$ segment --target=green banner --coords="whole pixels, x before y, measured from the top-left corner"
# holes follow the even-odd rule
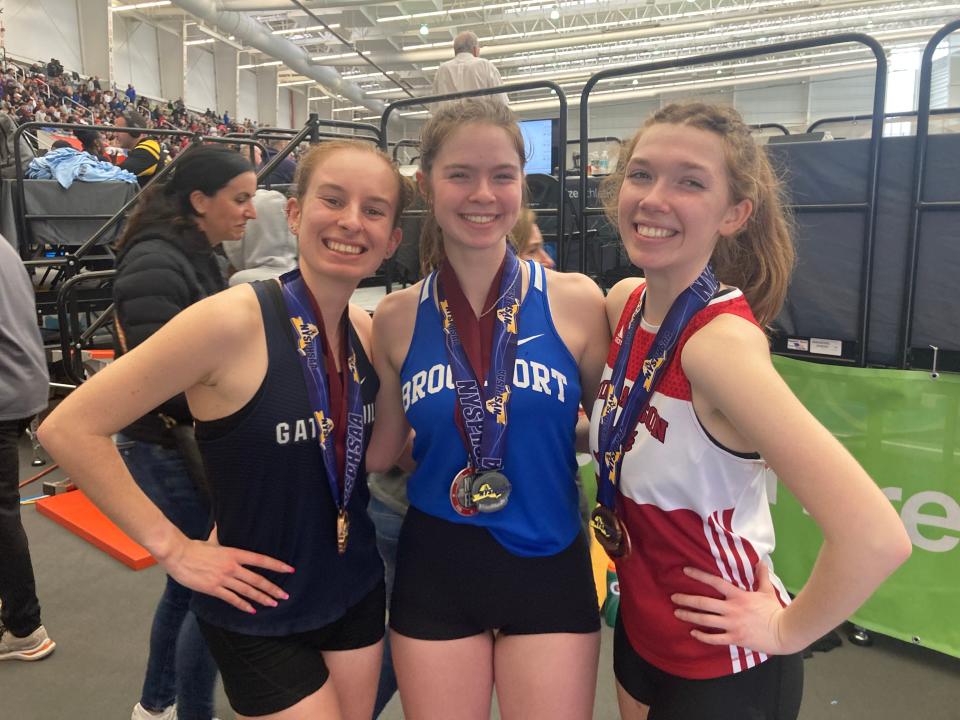
[[[910,559],[883,584],[850,620],[872,630],[960,658],[960,458],[960,375],[942,374],[934,380],[929,372],[868,369],[830,366],[775,357],[775,366],[800,400],[854,455],[896,507],[914,544]],[[822,540],[818,527],[780,482],[769,497],[778,539],[774,560],[777,573],[792,592],[798,590],[808,577]]]

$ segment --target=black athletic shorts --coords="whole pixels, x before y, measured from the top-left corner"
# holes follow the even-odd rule
[[[448,640],[468,637],[496,629],[505,634],[589,633],[599,631],[600,621],[595,584],[585,535],[579,532],[569,547],[555,555],[543,557],[519,557],[506,550],[485,528],[446,521],[424,513],[411,506],[406,516],[399,538],[396,574],[390,612],[390,628],[403,635],[423,640]]]
[[[358,649],[375,644],[383,638],[385,614],[385,589],[382,582],[340,619],[318,629],[277,637],[254,636],[225,630],[200,620],[199,625],[222,676],[225,692],[234,711],[245,716],[257,716],[278,712],[292,706],[320,689],[330,676],[321,652]]]
[[[795,720],[799,713],[803,688],[803,668],[801,655],[772,656],[766,661],[748,670],[718,678],[702,680],[682,678],[662,671],[644,660],[632,647],[618,614],[614,640],[614,672],[618,682],[634,699],[650,707],[649,720]]]

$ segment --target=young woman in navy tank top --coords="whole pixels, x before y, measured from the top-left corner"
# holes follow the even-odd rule
[[[438,110],[422,131],[419,185],[431,209],[421,241],[421,257],[429,274],[423,282],[386,297],[374,315],[374,357],[381,381],[375,435],[367,455],[371,471],[390,468],[413,430],[408,512],[399,539],[396,574],[390,611],[391,645],[405,716],[419,719],[488,719],[495,686],[501,717],[527,720],[539,718],[582,720],[592,717],[599,643],[599,616],[587,544],[579,521],[574,438],[580,395],[594,396],[608,338],[599,288],[583,275],[554,273],[531,261],[516,261],[507,239],[522,206],[524,147],[513,113],[499,103],[469,99]],[[483,398],[490,424],[477,434],[474,398],[456,391],[472,384]],[[473,442],[482,449],[491,436],[505,441],[477,462]],[[513,336],[515,357],[497,355],[501,339]],[[473,373],[473,381],[462,380],[460,372]]]
[[[360,280],[373,274],[400,242],[399,217],[406,201],[406,185],[389,159],[369,144],[342,140],[315,147],[301,159],[295,196],[287,206],[288,222],[299,243],[299,275],[234,287],[189,307],[147,341],[78,388],[47,420],[40,434],[45,445],[94,502],[156,557],[174,579],[198,592],[193,607],[222,674],[228,699],[239,716],[370,720],[381,658],[385,608],[382,567],[366,507],[368,500],[363,464],[378,383],[370,361],[371,318],[348,301]],[[185,390],[212,489],[215,533],[206,541],[187,540],[135,486],[109,436],[170,397]],[[311,380],[330,394],[317,403]],[[287,292],[296,282],[297,297],[289,301]]]
[[[620,281],[607,296],[607,315],[614,336],[591,424],[591,445],[600,470],[612,467],[617,482],[608,481],[610,520],[626,537],[611,534],[621,591],[613,661],[623,719],[720,720],[760,717],[787,720],[798,715],[802,690],[802,649],[845,620],[910,553],[910,542],[894,509],[856,461],[803,407],[774,370],[763,328],[779,314],[795,256],[777,179],[764,152],[734,109],[694,103],[668,106],[654,114],[623,149],[617,168],[601,190],[608,215],[618,226],[627,255],[646,277]],[[770,467],[824,531],[824,543],[811,577],[792,603],[772,568],[773,528],[765,491]],[[609,418],[635,417],[620,435]],[[675,338],[672,351],[662,339],[666,333]]]

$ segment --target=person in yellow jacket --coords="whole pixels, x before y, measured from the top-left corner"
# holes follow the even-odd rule
[[[120,164],[121,168],[130,172],[137,176],[140,186],[144,187],[162,169],[165,160],[158,140],[152,137],[142,137],[142,132],[120,132],[116,134],[116,144],[127,151],[126,160]],[[146,129],[146,120],[135,110],[129,107],[115,121],[117,127],[122,127]]]

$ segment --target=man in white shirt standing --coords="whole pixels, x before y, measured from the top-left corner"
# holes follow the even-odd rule
[[[465,31],[458,34],[454,41],[455,58],[443,63],[438,69],[433,82],[433,95],[439,95],[499,86],[503,84],[501,77],[495,66],[489,61],[479,57],[479,40],[473,32]],[[507,94],[485,96],[507,104]]]

